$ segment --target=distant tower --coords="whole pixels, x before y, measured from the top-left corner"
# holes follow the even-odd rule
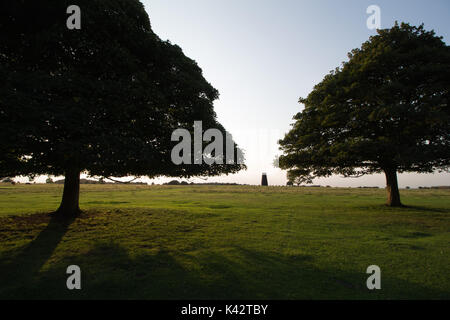
[[[261,185],[264,186],[268,186],[268,182],[267,175],[268,174],[264,173],[262,175],[262,180]]]

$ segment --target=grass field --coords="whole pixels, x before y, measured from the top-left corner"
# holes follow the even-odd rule
[[[82,185],[81,206],[84,212],[80,217],[67,223],[55,221],[48,214],[59,205],[62,185],[15,185],[0,184],[0,298],[83,299],[311,299],[450,299],[450,190],[402,190],[402,199],[407,208],[389,208],[385,206],[385,190],[367,189],[300,188],[221,186],[148,186]],[[69,291],[66,287],[66,267],[75,264],[82,269],[82,290]],[[382,269],[382,290],[369,291],[366,286],[366,268],[376,264]]]

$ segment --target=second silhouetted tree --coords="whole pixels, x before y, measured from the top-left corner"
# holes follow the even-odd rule
[[[295,122],[290,132],[279,142],[284,153],[279,160],[280,167],[288,170],[288,179],[294,183],[310,182],[315,178],[338,174],[346,177],[385,172],[389,206],[401,206],[397,177],[397,173],[408,172],[430,173],[439,170],[447,170],[450,165],[450,111],[449,104],[450,72],[450,48],[432,31],[426,31],[423,26],[416,27],[405,24],[396,24],[393,28],[379,31],[359,48],[349,53],[349,61],[325,77],[321,83],[317,84],[307,98],[300,99],[306,108],[294,117]]]

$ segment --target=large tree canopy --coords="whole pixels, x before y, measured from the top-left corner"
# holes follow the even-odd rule
[[[299,99],[306,108],[294,117],[295,122],[291,130],[279,143],[284,154],[279,158],[280,167],[288,170],[288,178],[296,183],[309,182],[316,177],[325,177],[334,174],[353,176],[384,172],[386,176],[388,193],[388,205],[401,206],[397,180],[397,172],[422,172],[429,173],[439,170],[448,170],[450,163],[450,116],[449,99],[450,77],[450,48],[432,31],[426,31],[423,26],[416,27],[405,24],[396,25],[391,29],[380,30],[358,49],[354,49],[349,55],[349,60],[325,77],[306,98]]]
[[[78,184],[81,171],[91,175],[123,177],[129,175],[154,177],[162,175],[176,176],[214,175],[237,172],[246,166],[238,164],[190,165],[175,165],[171,160],[171,151],[175,143],[170,140],[174,129],[183,128],[193,131],[194,121],[202,121],[204,129],[217,128],[225,135],[226,131],[216,118],[212,102],[218,98],[218,92],[204,78],[196,62],[186,57],[178,46],[161,40],[152,32],[148,16],[142,4],[136,0],[80,0],[76,3],[81,9],[81,30],[69,30],[65,24],[69,15],[65,12],[72,2],[64,0],[5,0],[0,3],[0,141],[0,176],[41,174],[66,175],[66,183],[60,212],[78,212]]]

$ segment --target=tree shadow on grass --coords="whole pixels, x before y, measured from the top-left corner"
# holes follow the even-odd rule
[[[450,213],[450,209],[446,208],[427,207],[421,206],[409,205],[405,205],[404,208],[412,211],[416,211],[434,213]]]
[[[358,205],[353,208],[369,212],[379,212],[400,213],[398,214],[405,213],[419,212],[430,213],[450,213],[450,211],[448,208],[430,207],[411,205],[404,205],[400,207],[391,207],[385,204],[369,204],[362,206]]]
[[[48,224],[39,234],[36,238],[19,250],[13,250],[5,255],[4,258],[10,258],[3,260],[0,264],[0,276],[1,282],[0,293],[0,297],[5,299],[14,298],[16,294],[20,297],[23,290],[29,290],[31,295],[34,292],[38,293],[39,289],[32,286],[22,286],[34,283],[34,279],[39,278],[39,274],[42,267],[52,255],[58,245],[75,219],[74,218],[64,219],[59,218],[51,214],[42,214],[26,217],[17,217],[16,220],[32,220],[25,223],[36,223],[33,219],[44,220],[38,222],[48,221],[48,216],[51,216]],[[11,290],[4,290],[9,287]]]
[[[32,249],[40,251],[39,260],[50,252],[50,248],[44,248],[35,244],[26,249],[29,256],[20,256],[23,268],[15,271],[17,285],[4,289],[0,297],[27,299],[152,299],[157,300],[190,299],[239,299],[394,299],[449,299],[450,293],[437,290],[384,275],[382,281],[383,290],[374,292],[366,289],[366,280],[368,276],[364,272],[354,273],[341,270],[318,269],[310,255],[283,255],[273,252],[264,252],[242,247],[231,247],[188,252],[172,252],[163,248],[153,252],[137,254],[116,243],[110,243],[97,243],[87,254],[68,256],[54,264],[47,270],[32,277],[21,273],[35,270],[41,264],[32,260],[38,255],[29,251]],[[73,264],[79,265],[82,271],[82,289],[71,291],[66,288],[66,267]],[[65,227],[55,225],[44,243],[53,246]]]

